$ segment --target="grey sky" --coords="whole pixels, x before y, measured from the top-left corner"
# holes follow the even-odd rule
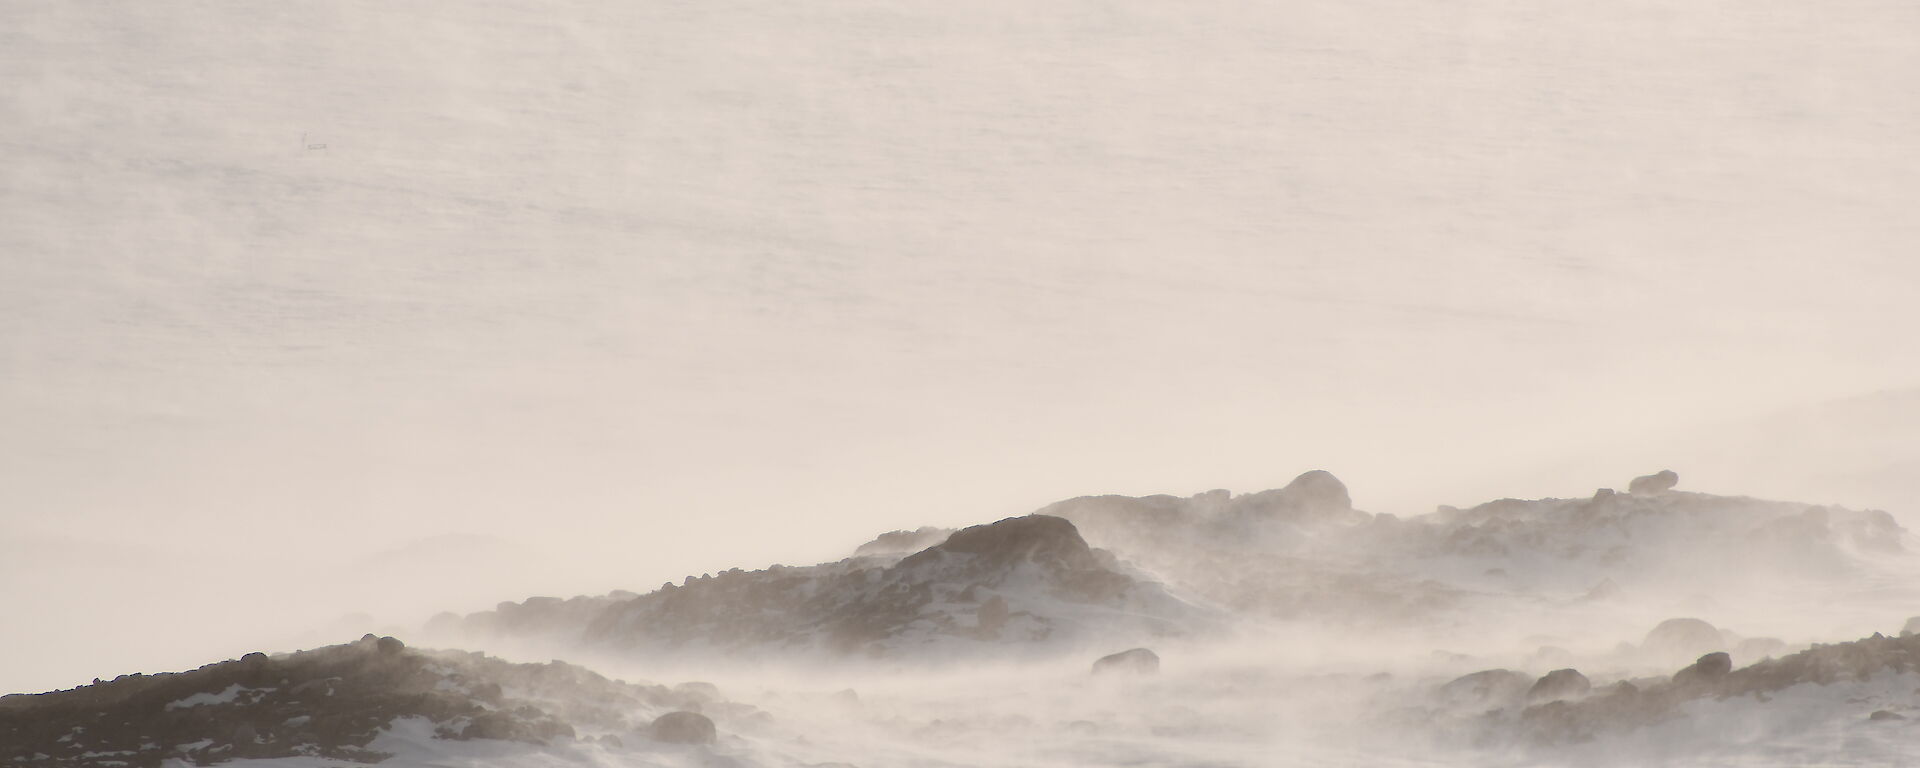
[[[1348,480],[1361,506],[1415,512],[1494,496],[1568,494],[1678,463],[1683,474],[1741,493],[1741,462],[1721,462],[1703,478],[1683,464],[1708,453],[1678,435],[1919,381],[1920,7],[1909,3],[499,3],[455,12],[431,3],[0,4],[0,609],[48,629],[0,642],[0,657],[92,644],[56,666],[0,666],[0,690],[113,674],[159,657],[91,636],[114,610],[152,619],[245,607],[273,643],[316,617],[367,609],[388,620],[536,594],[641,588],[690,572],[836,557],[876,530],[1015,515],[1065,495],[1276,487],[1306,468],[1325,467]],[[164,661],[196,661],[221,634],[184,628]]]

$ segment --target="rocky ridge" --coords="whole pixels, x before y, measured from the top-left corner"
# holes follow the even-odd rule
[[[375,763],[389,756],[368,746],[399,718],[423,718],[432,723],[434,738],[452,740],[501,740],[541,744],[585,738],[643,738],[652,715],[689,709],[732,712],[740,707],[718,702],[706,691],[619,682],[567,663],[514,664],[476,653],[412,649],[393,638],[368,636],[357,642],[274,656],[258,653],[180,673],[132,674],[69,690],[0,697],[0,765],[72,768],[157,768],[168,759],[204,766],[242,758],[314,757],[353,763]]]
[[[778,649],[887,657],[909,648],[1075,641],[1094,635],[1116,634],[1147,638],[1181,634],[1212,618],[1119,562],[1111,553],[1090,547],[1072,523],[1060,517],[1035,514],[967,528],[943,535],[925,530],[879,539],[888,544],[939,537],[941,541],[904,556],[863,548],[868,554],[810,567],[775,566],[755,572],[735,569],[665,585],[649,594],[571,599],[539,598],[464,617],[444,617],[436,621],[436,630],[515,636],[547,635],[603,650],[728,652],[750,649]]]

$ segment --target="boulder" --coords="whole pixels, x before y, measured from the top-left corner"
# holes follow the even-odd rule
[[[1124,674],[1149,675],[1158,673],[1161,659],[1154,652],[1146,648],[1135,648],[1099,658],[1092,666],[1092,673],[1097,675],[1117,673]]]
[[[1867,718],[1871,721],[1882,721],[1905,720],[1906,716],[1886,710],[1876,710]]]
[[[684,711],[676,711],[664,714],[654,720],[649,727],[649,736],[657,742],[681,744],[713,744],[717,738],[717,731],[715,725],[711,719],[699,713]]]
[[[1298,476],[1281,491],[1304,506],[1327,509],[1346,510],[1353,508],[1350,495],[1345,484],[1332,474],[1323,470],[1311,470]]]
[[[966,554],[1001,561],[1016,561],[1024,559],[1057,564],[1072,568],[1092,568],[1098,565],[1091,549],[1071,522],[1059,517],[1035,514],[965,528],[950,535],[945,542],[914,555],[901,565],[910,567],[914,562],[938,553]]]
[[[1721,648],[1725,642],[1721,632],[1710,623],[1696,618],[1684,617],[1665,620],[1651,630],[1642,643],[1642,650],[1664,659],[1677,661]]]
[[[1673,677],[1673,682],[1678,686],[1701,685],[1713,685],[1724,679],[1732,670],[1731,656],[1724,652],[1712,652],[1702,656],[1693,664],[1677,672]]]
[[[1679,480],[1677,473],[1670,470],[1662,470],[1654,474],[1638,477],[1632,480],[1629,486],[1629,493],[1635,495],[1642,495],[1657,494],[1670,490],[1676,486]]]
[[[1440,689],[1440,697],[1449,704],[1467,706],[1503,705],[1523,697],[1533,683],[1533,678],[1523,673],[1506,669],[1490,669],[1464,675],[1445,684]]]
[[[1567,668],[1552,671],[1537,680],[1526,694],[1526,701],[1530,704],[1578,698],[1586,695],[1591,689],[1591,682],[1586,676],[1575,669]]]

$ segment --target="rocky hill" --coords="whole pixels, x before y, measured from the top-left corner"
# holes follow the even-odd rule
[[[1356,510],[1346,486],[1329,472],[1307,471],[1282,488],[1246,494],[1217,490],[1191,496],[1086,496],[1049,505],[1032,515],[954,531],[932,528],[886,532],[837,563],[702,575],[643,595],[630,592],[565,599],[540,596],[468,616],[442,615],[429,629],[460,645],[503,639],[624,652],[782,650],[898,659],[930,648],[948,651],[1051,643],[1072,646],[1077,637],[1116,636],[1146,641],[1239,620],[1320,622],[1353,628],[1396,627],[1415,620],[1453,621],[1479,609],[1551,611],[1574,599],[1610,599],[1627,590],[1643,595],[1714,593],[1736,603],[1759,583],[1855,577],[1879,558],[1910,558],[1908,533],[1886,513],[1680,491],[1678,474],[1662,472],[1635,479],[1624,494],[1605,489],[1582,499],[1505,499],[1403,519]]]
[[[1158,637],[1184,634],[1218,617],[1180,601],[1106,552],[1089,547],[1072,522],[1054,516],[1032,514],[946,533],[924,531],[882,537],[853,558],[809,567],[774,566],[760,571],[731,570],[665,585],[652,593],[571,599],[538,598],[463,617],[442,617],[433,624],[434,631],[501,637],[558,639],[601,649],[716,652],[775,649],[896,658],[903,651],[934,648],[960,652],[1010,643],[1055,643],[1069,646],[1091,637]],[[938,542],[907,555],[879,546],[917,538]]]
[[[1220,489],[1188,497],[1084,497],[1056,503],[1041,511],[1075,521],[1094,545],[1110,549],[1184,594],[1246,614],[1284,619],[1308,618],[1360,624],[1399,623],[1410,617],[1448,614],[1467,602],[1518,592],[1541,596],[1615,592],[1628,583],[1645,591],[1742,589],[1760,581],[1846,577],[1880,558],[1910,557],[1909,533],[1885,512],[1679,491],[1677,473],[1663,472],[1636,479],[1624,494],[1606,488],[1582,499],[1496,500],[1465,509],[1443,506],[1432,513],[1403,519],[1355,510],[1345,486],[1330,474],[1313,470],[1281,489],[1238,495]]]
[[[587,740],[647,739],[654,737],[653,720],[672,712],[703,710],[710,715],[741,714],[702,685],[669,688],[620,682],[565,663],[513,664],[476,653],[412,650],[393,638],[368,636],[358,642],[275,656],[258,653],[180,673],[132,674],[65,691],[0,697],[0,764],[42,767],[158,768],[166,759],[207,766],[235,759],[306,757],[372,764],[388,758],[375,741],[402,721],[445,741],[491,740],[541,744]]]

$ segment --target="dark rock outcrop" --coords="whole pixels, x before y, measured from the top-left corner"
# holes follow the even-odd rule
[[[953,533],[953,529],[924,526],[913,531],[899,530],[881,534],[873,540],[859,546],[854,553],[855,557],[902,555],[913,553],[942,542]]]
[[[56,767],[106,765],[109,759],[129,768],[157,768],[164,759],[177,758],[195,765],[210,765],[236,758],[314,757],[353,762],[374,762],[386,757],[368,745],[398,717],[423,717],[433,723],[437,737],[456,740],[489,739],[540,743],[575,737],[575,724],[612,729],[620,727],[630,711],[670,707],[679,698],[663,687],[623,684],[566,664],[514,664],[476,654],[408,649],[397,639],[368,636],[361,641],[277,656],[256,653],[186,672],[122,676],[112,681],[57,692],[0,697],[0,764]]]
[[[1920,672],[1920,635],[1898,638],[1877,635],[1856,641],[1814,646],[1808,650],[1730,670],[1731,659],[1726,653],[1710,653],[1675,674],[1672,679],[1641,687],[1623,683],[1597,690],[1582,700],[1557,702],[1527,709],[1528,716],[1509,722],[1521,740],[1549,745],[1592,739],[1598,735],[1652,725],[1680,716],[1681,705],[1693,699],[1755,696],[1763,701],[1772,693],[1800,684],[1828,685],[1865,682],[1885,673],[1904,674]]]
[[[713,744],[717,738],[717,730],[714,722],[703,714],[686,711],[676,711],[661,715],[650,724],[648,731],[651,738],[659,742],[682,744]]]
[[[1654,474],[1637,477],[1632,480],[1629,486],[1629,493],[1635,495],[1647,495],[1661,493],[1676,487],[1679,479],[1678,474],[1670,470],[1662,470]]]
[[[901,561],[901,567],[911,567],[946,554],[963,554],[977,556],[997,565],[1030,561],[1057,568],[1075,570],[1099,568],[1101,564],[1095,558],[1092,549],[1068,520],[1053,516],[1036,514],[1004,519],[995,523],[972,526],[955,532],[944,541]]]
[[[1526,701],[1531,704],[1578,698],[1586,695],[1591,689],[1591,683],[1587,677],[1575,669],[1567,668],[1552,671],[1535,682],[1526,695]]]
[[[1695,663],[1678,671],[1672,679],[1676,686],[1711,686],[1723,681],[1732,670],[1731,656],[1725,652],[1712,652],[1699,657]]]
[[[773,566],[757,572],[732,569],[624,600],[557,604],[545,632],[571,642],[635,652],[741,652],[750,649],[817,650],[874,657],[889,656],[902,647],[921,648],[944,643],[961,650],[980,649],[983,642],[1016,643],[1080,632],[1148,637],[1179,633],[1206,612],[1169,595],[1161,585],[1139,578],[1107,551],[1091,548],[1072,523],[1054,515],[1028,515],[965,528],[920,551],[894,561],[865,556],[809,567]],[[528,611],[524,605],[469,617],[467,624],[483,629],[509,627],[499,617]]]
[[[1161,662],[1156,653],[1146,648],[1134,648],[1100,658],[1092,664],[1092,673],[1097,675],[1118,673],[1142,675],[1157,674]]]
[[[1480,708],[1502,706],[1520,700],[1534,683],[1533,678],[1521,672],[1505,669],[1490,669],[1464,675],[1441,686],[1439,693],[1443,702],[1449,705]]]

